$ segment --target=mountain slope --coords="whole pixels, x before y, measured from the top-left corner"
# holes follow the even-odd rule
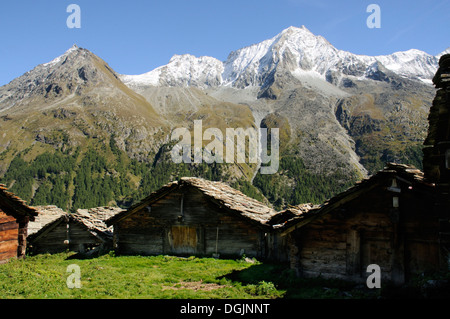
[[[34,204],[57,204],[64,209],[85,207],[84,205],[105,205],[115,200],[120,200],[130,193],[125,190],[133,188],[126,179],[130,171],[120,169],[121,158],[128,163],[133,159],[142,160],[147,159],[149,154],[156,154],[166,138],[167,125],[164,120],[143,97],[137,94],[122,83],[115,72],[104,61],[87,50],[74,46],[61,56],[48,63],[40,65],[0,89],[0,124],[3,133],[0,137],[0,168],[3,174],[4,182],[25,199]]]
[[[219,100],[248,105],[252,111],[256,126],[263,126],[272,121],[275,126],[282,122],[286,133],[281,143],[282,157],[289,159],[286,163],[300,161],[305,170],[304,174],[315,174],[319,176],[328,176],[344,188],[345,180],[357,180],[382,168],[386,161],[408,162],[421,167],[421,144],[426,134],[427,116],[434,91],[430,84],[439,58],[415,49],[383,56],[364,56],[337,49],[321,36],[316,36],[304,27],[298,28],[290,27],[268,40],[231,52],[226,61],[222,62],[210,57],[195,57],[183,58],[184,63],[173,63],[181,58],[176,55],[168,65],[140,76],[121,76],[127,85],[146,97],[145,91],[158,91],[173,92],[182,88],[186,90],[198,89]],[[284,201],[281,195],[289,193],[288,188],[300,188],[302,176],[288,177],[290,171],[272,176],[259,176],[255,171],[256,182],[280,186],[279,194],[269,196],[272,201]],[[159,79],[171,78],[170,81],[145,81],[146,77],[155,78],[156,73]]]
[[[85,143],[88,137],[96,136],[105,138],[112,134],[119,136],[122,144],[129,143],[128,150],[131,156],[138,156],[140,152],[157,152],[152,139],[144,141],[149,137],[158,133],[165,125],[163,120],[146,100],[124,85],[113,70],[102,60],[87,50],[74,46],[63,55],[48,63],[40,65],[0,89],[0,113],[9,120],[2,123],[5,133],[0,139],[0,145],[8,145],[13,141],[16,134],[24,135],[17,148],[22,149],[37,141],[47,141],[52,144],[58,142],[48,136],[60,131],[61,138],[67,135],[68,140],[64,142],[65,146],[75,147]],[[11,127],[20,127],[19,133]]]
[[[202,119],[205,129],[209,127],[253,127],[254,120],[248,106],[219,101],[198,90],[182,94],[180,99],[163,101],[164,106],[171,105],[177,108],[172,112],[163,111],[160,98],[168,98],[161,92],[155,92],[156,109],[145,98],[126,86],[108,64],[88,50],[74,46],[65,53],[52,61],[38,66],[0,89],[0,125],[3,133],[0,137],[0,168],[4,182],[25,199],[34,204],[57,204],[64,208],[71,209],[133,201],[180,175],[200,175],[216,179],[226,176],[245,179],[252,175],[252,165],[243,164],[238,166],[232,164],[219,168],[202,165],[176,167],[170,158],[171,132],[175,127],[183,126],[192,130],[193,119]],[[188,94],[196,100],[190,102],[192,109],[188,111],[186,102]]]
[[[0,171],[5,182],[26,199],[38,204],[63,203],[59,206],[75,209],[118,203],[125,206],[172,179],[190,175],[226,181],[263,201],[267,198],[278,208],[303,202],[321,202],[349,186],[355,181],[382,168],[385,161],[397,161],[421,166],[421,145],[426,133],[428,113],[435,90],[430,84],[439,59],[417,49],[374,57],[359,55],[337,49],[321,36],[316,36],[304,27],[290,27],[271,39],[231,52],[224,62],[211,57],[197,57],[187,54],[174,56],[167,65],[140,75],[119,75],[102,60],[87,50],[74,46],[61,56],[28,72],[0,89]],[[171,133],[175,128],[185,127],[193,134],[193,120],[202,120],[203,130],[216,127],[224,134],[227,128],[280,128],[280,167],[276,174],[260,175],[259,163],[205,164],[174,164],[170,156],[172,146]]]
[[[303,26],[301,28],[289,27],[271,39],[231,52],[222,64],[215,58],[186,56],[179,62],[181,56],[176,56],[165,66],[140,76],[120,76],[126,84],[140,93],[159,88],[167,89],[177,87],[200,89],[219,99],[249,105],[259,126],[263,117],[282,108],[281,96],[290,90],[313,90],[306,94],[295,94],[295,100],[290,93],[288,99],[291,106],[287,115],[291,126],[318,129],[312,118],[322,113],[310,110],[310,120],[298,125],[299,120],[292,124],[292,120],[299,111],[304,116],[305,96],[314,95],[313,101],[319,95],[322,99],[316,106],[323,106],[333,113],[343,103],[341,99],[354,101],[360,110],[366,106],[370,108],[362,118],[360,113],[348,116],[358,118],[351,129],[348,118],[345,126],[347,133],[340,140],[350,140],[346,147],[359,141],[356,153],[350,151],[346,156],[355,160],[360,156],[365,157],[368,151],[365,146],[372,143],[359,143],[372,139],[374,134],[358,129],[358,125],[372,125],[371,114],[381,114],[384,129],[376,129],[371,131],[381,131],[378,136],[379,151],[372,154],[379,159],[362,159],[363,163],[368,165],[369,171],[373,172],[380,168],[382,154],[387,146],[385,140],[389,134],[387,123],[396,123],[394,117],[406,116],[406,124],[394,134],[398,138],[405,130],[407,137],[405,147],[398,149],[393,153],[408,153],[410,148],[414,148],[414,158],[417,154],[417,142],[423,138],[430,98],[434,89],[429,85],[437,67],[438,58],[414,49],[389,55],[372,57],[354,54],[337,49],[321,36],[316,36]],[[395,115],[387,109],[390,97],[395,105],[403,105]],[[372,100],[381,101],[374,104],[361,102],[358,96],[368,94]],[[330,125],[331,131],[342,132],[331,116]],[[417,129],[413,134],[407,132],[407,122],[412,122]],[[157,73],[159,81],[146,81],[146,77],[154,79]],[[384,156],[384,158],[403,159],[401,154],[392,157]],[[341,125],[344,120],[340,114],[337,118]],[[315,131],[314,136],[324,136]],[[420,164],[419,160],[415,159],[414,164]],[[359,168],[360,173],[364,174],[364,169]],[[321,139],[326,143],[328,136]],[[379,115],[374,121],[381,120]],[[170,81],[162,80],[170,77]],[[328,131],[327,127],[322,133]],[[359,165],[353,161],[353,165]]]

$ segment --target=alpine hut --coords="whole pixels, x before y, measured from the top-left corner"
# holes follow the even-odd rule
[[[102,251],[109,251],[112,247],[112,229],[107,227],[104,221],[118,213],[124,211],[120,208],[112,207],[102,207],[87,209],[79,209],[74,213],[68,213],[54,206],[42,206],[37,208],[40,212],[39,216],[34,223],[30,223],[30,233],[28,239],[30,251],[35,254],[42,253],[56,253],[68,250],[83,253],[90,253]]]
[[[409,280],[413,275],[441,270],[447,267],[447,254],[441,249],[438,230],[439,224],[438,213],[433,207],[435,185],[426,182],[424,174],[413,166],[390,163],[385,168],[369,178],[358,183],[353,187],[337,195],[322,205],[291,217],[274,226],[282,236],[290,236],[291,250],[291,265],[301,276],[335,278],[359,282],[365,282],[368,276],[367,267],[374,264],[379,265],[381,272],[381,279],[400,285]]]
[[[273,229],[267,222],[277,212],[262,203],[221,182],[215,182],[193,177],[185,177],[180,180],[169,183],[151,194],[136,205],[106,221],[107,225],[114,225],[114,244],[116,251],[120,254],[134,254],[153,255],[162,254],[181,255],[238,256],[244,254],[251,257],[264,257],[267,253],[265,236]]]

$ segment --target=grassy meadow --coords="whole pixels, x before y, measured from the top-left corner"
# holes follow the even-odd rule
[[[298,279],[285,265],[262,263],[253,259],[243,258],[238,260],[190,257],[186,258],[166,256],[115,256],[111,254],[89,259],[78,259],[74,253],[60,253],[62,254],[29,256],[22,260],[12,260],[8,263],[0,265],[0,299],[142,299],[264,299],[287,298],[365,298],[359,291],[352,291],[352,286],[342,282],[319,279],[313,280]],[[67,281],[74,274],[68,271],[68,266],[74,264],[79,267],[81,288],[68,288]]]

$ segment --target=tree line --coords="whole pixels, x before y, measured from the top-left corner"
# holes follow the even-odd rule
[[[185,176],[195,176],[215,181],[219,181],[226,177],[225,168],[227,164],[195,164],[173,164],[164,150],[159,154],[155,154],[153,162],[143,162],[129,158],[127,154],[116,146],[113,138],[103,151],[91,146],[83,150],[79,148],[66,153],[60,150],[48,151],[35,157],[33,161],[25,161],[26,150],[16,155],[1,180],[13,192],[33,206],[44,205],[55,205],[67,211],[74,211],[79,208],[88,208],[115,205],[126,208],[139,201],[169,182]],[[280,173],[269,175],[257,174],[253,183],[243,178],[232,181],[231,186],[240,190],[245,194],[262,202],[268,201],[277,209],[306,202],[321,203],[352,184],[353,180],[339,172],[326,176],[309,172],[300,158],[293,156],[283,156],[280,161]]]

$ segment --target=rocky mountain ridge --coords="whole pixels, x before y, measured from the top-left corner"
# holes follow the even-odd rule
[[[273,38],[240,49],[230,53],[226,61],[222,62],[212,57],[196,57],[188,54],[173,56],[168,64],[146,73],[139,75],[121,75],[124,83],[131,86],[138,85],[169,86],[194,86],[202,88],[221,86],[232,86],[238,88],[243,88],[251,86],[264,86],[271,73],[280,66],[288,70],[300,78],[303,72],[327,80],[333,72],[343,76],[355,76],[363,80],[381,65],[400,76],[411,79],[423,81],[430,84],[438,63],[439,58],[445,51],[437,56],[433,56],[416,49],[380,56],[373,56],[358,55],[345,51],[337,49],[321,36],[317,36],[311,33],[305,26],[299,28],[293,27],[287,28]]]
[[[357,55],[336,49],[323,37],[314,35],[304,27],[290,27],[271,39],[232,52],[224,62],[211,57],[197,57],[187,54],[174,56],[167,65],[140,75],[119,75],[104,61],[88,50],[75,46],[52,61],[39,66],[0,88],[0,123],[3,133],[0,137],[0,173],[17,193],[29,188],[26,198],[43,200],[39,190],[47,194],[59,186],[57,179],[64,175],[65,185],[60,191],[70,195],[64,202],[71,208],[84,208],[82,198],[100,187],[105,202],[94,202],[98,207],[137,194],[124,189],[134,189],[141,195],[159,185],[187,174],[222,180],[241,187],[261,200],[265,196],[278,207],[306,202],[320,202],[359,179],[380,169],[387,160],[421,165],[421,146],[427,130],[427,117],[435,89],[429,84],[437,66],[437,58],[421,51],[413,50],[375,57]],[[177,166],[170,162],[171,131],[179,126],[193,130],[193,120],[203,120],[203,129],[217,128],[225,132],[226,128],[280,128],[280,169],[276,174],[260,176],[257,165],[250,164]],[[46,167],[47,173],[34,173],[30,181],[20,180],[25,177],[17,167],[33,166],[42,154],[53,154],[70,161],[60,173]],[[50,199],[36,204],[55,204]],[[98,153],[95,165],[85,161],[95,158]],[[89,171],[95,176],[95,180],[88,179]],[[108,181],[110,187],[101,188]]]

